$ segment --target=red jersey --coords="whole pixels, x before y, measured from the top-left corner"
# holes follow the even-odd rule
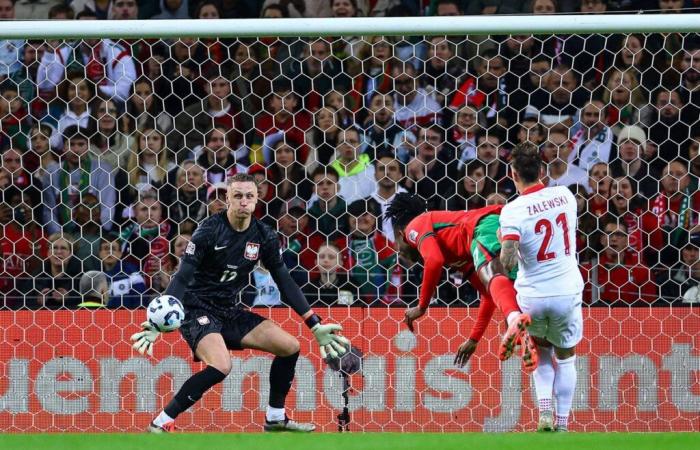
[[[406,227],[404,231],[405,241],[419,251],[424,262],[424,269],[419,304],[423,308],[427,308],[434,293],[441,275],[444,266],[458,267],[466,273],[471,283],[481,294],[481,304],[478,318],[470,337],[475,340],[479,340],[488,323],[495,308],[493,302],[484,286],[473,272],[473,261],[470,249],[476,226],[483,217],[493,214],[500,214],[503,205],[494,205],[469,211],[431,211],[420,215],[412,220]]]

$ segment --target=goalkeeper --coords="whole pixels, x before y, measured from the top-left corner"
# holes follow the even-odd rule
[[[270,271],[280,291],[284,302],[293,308],[311,330],[319,345],[321,357],[342,355],[350,345],[347,339],[334,333],[342,330],[339,324],[322,324],[320,319],[313,311],[281,260],[278,235],[274,230],[253,217],[258,198],[257,186],[253,177],[247,174],[237,174],[229,179],[227,191],[227,209],[204,220],[194,234],[184,253],[179,268],[164,294],[179,298],[185,307],[186,315],[180,331],[193,352],[195,361],[204,361],[206,367],[188,379],[163,410],[148,426],[148,431],[158,433],[174,431],[174,420],[198,401],[207,390],[224,380],[231,370],[230,350],[255,349],[275,354],[269,374],[270,392],[264,431],[294,431],[309,432],[315,429],[313,424],[296,422],[288,418],[284,410],[285,400],[293,380],[300,347],[297,339],[272,322],[237,305],[237,294],[249,283],[249,276],[259,261]],[[159,333],[146,322],[141,325],[144,330],[131,336],[135,350],[152,355],[154,343]]]

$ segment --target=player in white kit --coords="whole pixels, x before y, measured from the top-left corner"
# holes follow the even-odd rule
[[[523,143],[516,146],[511,155],[512,176],[520,196],[504,207],[500,216],[500,229],[502,244],[500,258],[506,272],[518,264],[518,271],[515,283],[518,303],[523,313],[530,314],[532,322],[528,330],[538,346],[540,362],[533,374],[540,413],[538,431],[566,431],[576,383],[575,348],[582,338],[583,328],[581,304],[584,283],[578,267],[576,247],[577,215],[576,199],[566,186],[546,187],[540,182],[542,163],[538,147],[530,143]],[[553,406],[556,411],[556,420],[553,415]],[[553,393],[555,401],[552,406]]]

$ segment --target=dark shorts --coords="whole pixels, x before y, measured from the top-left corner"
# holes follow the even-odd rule
[[[202,309],[192,308],[187,308],[185,319],[179,330],[184,339],[188,344],[193,354],[195,361],[199,361],[195,354],[197,346],[203,337],[211,333],[216,333],[221,334],[228,349],[233,350],[242,350],[241,340],[246,335],[266,319],[263,317],[250,311],[242,309],[232,316],[226,317],[218,315]]]

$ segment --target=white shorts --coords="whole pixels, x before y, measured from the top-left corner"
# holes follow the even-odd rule
[[[583,334],[582,305],[582,294],[546,297],[525,297],[518,294],[517,300],[522,312],[530,315],[532,322],[528,330],[532,336],[546,339],[550,343],[559,348],[571,348],[575,346],[581,341]]]

